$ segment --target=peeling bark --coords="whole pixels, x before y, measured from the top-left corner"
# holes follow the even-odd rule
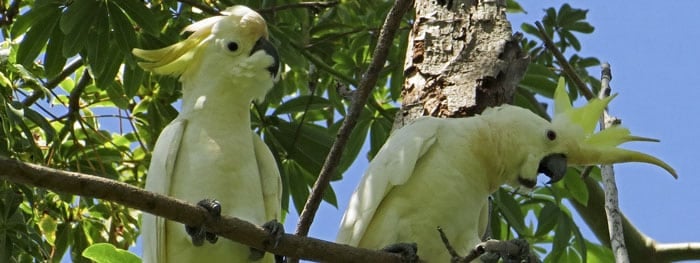
[[[511,102],[517,84],[525,73],[530,58],[520,50],[518,43],[520,34],[513,35],[505,14],[505,1],[457,1],[415,0],[416,18],[410,35],[404,70],[405,79],[402,94],[403,102],[394,124],[395,128],[401,127],[417,117],[426,115],[438,117],[465,117],[479,113],[487,107]]]

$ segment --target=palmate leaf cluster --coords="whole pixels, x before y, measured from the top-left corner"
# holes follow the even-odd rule
[[[191,22],[211,15],[209,11],[222,9],[232,4],[244,4],[258,10],[268,21],[272,40],[278,48],[284,65],[282,79],[266,99],[251,106],[253,129],[263,137],[278,161],[284,183],[283,208],[302,208],[351,101],[351,93],[370,61],[379,29],[392,1],[340,1],[327,7],[289,6],[297,1],[208,1],[196,2],[210,9],[198,9],[178,1],[102,0],[36,0],[3,2],[0,55],[0,155],[57,168],[102,176],[143,187],[152,148],[159,133],[177,114],[181,88],[176,78],[151,75],[141,70],[130,52],[135,47],[147,49],[163,47],[181,39],[180,31]],[[0,181],[0,262],[58,261],[68,253],[73,262],[90,262],[80,253],[92,244],[109,243],[120,249],[129,249],[139,234],[138,224],[139,212],[114,203],[44,190]],[[562,199],[586,203],[587,195],[581,182],[571,174],[561,184],[538,190],[531,196],[521,196],[502,189],[496,195],[493,238],[526,238],[553,263],[566,258],[569,263],[606,255],[610,252],[583,239]],[[358,158],[371,158],[388,137],[400,101],[404,58],[412,16],[404,19],[385,66],[344,152],[335,180],[341,180],[343,172]],[[535,33],[532,25],[522,25],[527,35],[521,44],[534,60],[517,92],[516,103],[545,114],[535,95],[551,97],[558,77],[558,66]],[[594,88],[600,84],[586,72],[588,68],[599,64],[598,59],[580,57],[581,47],[575,33],[591,33],[594,29],[585,20],[586,11],[565,6],[548,9],[543,19],[545,27],[579,72]],[[324,200],[334,205],[348,200],[336,200],[333,191],[328,191]],[[508,10],[522,10],[517,4]],[[363,153],[363,145],[370,149]]]

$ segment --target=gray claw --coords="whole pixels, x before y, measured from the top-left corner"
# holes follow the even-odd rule
[[[279,244],[281,240],[285,233],[283,224],[279,223],[276,219],[274,219],[263,224],[262,227],[267,230],[270,236],[264,243],[265,246],[269,246],[272,248],[276,248]],[[251,247],[249,259],[255,261],[260,259],[265,255],[265,251],[261,250]],[[275,262],[280,263],[285,262],[283,256],[275,255]]]
[[[392,244],[385,247],[380,250],[391,253],[400,254],[402,258],[402,262],[411,263],[420,262],[417,252],[418,248],[416,243],[395,243],[397,244]]]
[[[207,232],[205,227],[201,226],[197,226],[185,225],[185,229],[188,234],[191,237],[193,245],[198,246],[202,246],[205,240],[213,244],[218,241],[218,237],[215,233]],[[203,199],[196,204],[205,208],[210,214],[216,218],[219,218],[221,215],[221,205],[218,201],[211,199]]]

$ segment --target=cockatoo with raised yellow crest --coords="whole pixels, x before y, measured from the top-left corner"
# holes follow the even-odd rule
[[[443,228],[450,243],[460,255],[465,255],[479,243],[487,225],[488,215],[487,197],[504,184],[520,187],[535,187],[537,174],[543,173],[551,178],[552,183],[560,180],[566,172],[567,166],[640,162],[658,165],[676,178],[675,170],[664,162],[652,156],[639,152],[617,148],[620,144],[631,141],[647,141],[651,139],[633,136],[628,129],[618,125],[595,134],[594,130],[601,114],[613,97],[592,100],[583,107],[573,108],[562,84],[555,93],[555,114],[551,123],[526,109],[507,105],[487,109],[476,117],[442,119],[430,117],[423,117],[395,132],[376,155],[352,197],[341,224],[337,242],[365,248],[380,249],[396,243],[416,243],[419,258],[427,262],[450,262],[450,256],[436,228]]]
[[[268,147],[251,129],[250,106],[253,100],[262,99],[273,86],[279,73],[279,56],[269,41],[266,22],[258,13],[244,6],[234,6],[227,9],[219,16],[210,17],[194,23],[183,30],[192,33],[184,40],[165,48],[154,50],[133,49],[133,54],[146,61],[138,64],[143,68],[158,74],[180,76],[183,96],[181,112],[161,133],[154,148],[146,182],[146,189],[190,202],[198,202],[214,214],[233,216],[259,225],[281,217],[281,182],[277,165]],[[144,213],[142,220],[142,231],[144,246],[144,262],[247,262],[260,259],[263,253],[250,250],[247,246],[225,239],[217,240],[216,235],[196,226],[186,226]],[[263,262],[271,262],[272,256],[263,257]]]

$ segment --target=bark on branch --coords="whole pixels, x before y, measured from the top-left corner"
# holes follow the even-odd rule
[[[402,105],[394,123],[395,130],[421,116],[448,117],[465,117],[480,113],[484,108],[511,102],[518,83],[522,78],[529,63],[529,58],[519,47],[520,34],[513,35],[510,24],[506,18],[504,1],[442,1],[416,0],[416,17],[408,41],[408,48],[404,65],[405,80],[402,92]]]
[[[211,217],[204,208],[177,199],[154,193],[120,182],[100,177],[74,172],[63,171],[10,159],[0,156],[0,178],[16,183],[21,183],[54,191],[94,198],[115,202],[171,220],[190,225],[202,225],[223,237],[227,238],[245,245],[265,250],[276,254],[316,261],[329,262],[400,262],[400,256],[388,253],[342,245],[317,239],[286,234],[276,248],[267,247],[269,237],[266,231],[261,227],[234,217],[224,216],[218,220]]]
[[[611,247],[617,263],[630,263],[627,249],[625,245],[621,214],[619,207],[618,194],[615,178],[614,170],[612,165],[600,165],[601,173],[605,188],[605,207],[609,230],[609,234],[611,242]],[[610,65],[605,62],[602,66],[601,87],[598,98],[603,99],[609,96],[611,91],[609,83],[612,78]],[[616,118],[611,116],[606,108],[600,120],[600,130],[608,129],[618,122]]]

